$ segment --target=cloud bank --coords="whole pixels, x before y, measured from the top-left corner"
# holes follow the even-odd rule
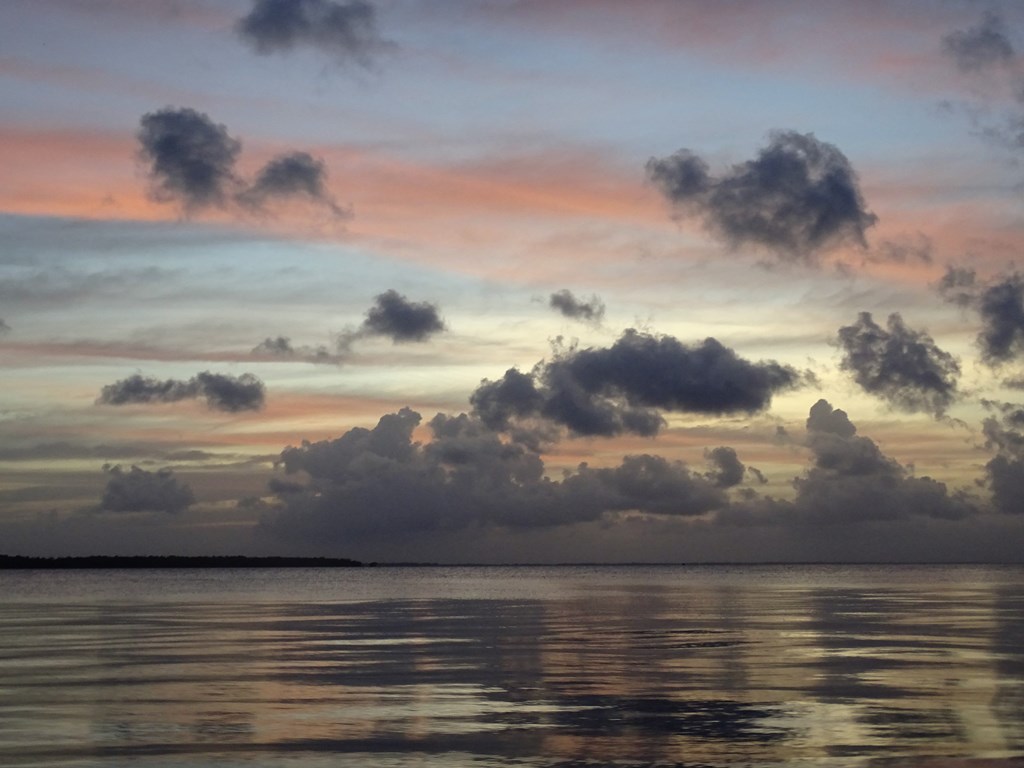
[[[558,481],[545,478],[543,460],[531,445],[497,433],[471,414],[437,415],[428,424],[433,439],[425,445],[413,441],[412,435],[422,416],[408,408],[382,417],[373,429],[355,428],[336,439],[284,449],[279,460],[288,476],[300,473],[309,478],[305,485],[289,484],[280,496],[280,508],[267,515],[263,527],[273,534],[287,538],[338,540],[353,536],[393,536],[396,532],[455,531],[484,526],[511,528],[551,527],[598,519],[608,513],[627,510],[682,517],[701,515],[725,503],[721,488],[681,463],[650,455],[627,456],[618,467],[594,469],[584,464]]]
[[[162,469],[152,472],[133,466],[126,472],[118,465],[105,468],[109,476],[104,492],[99,505],[101,510],[115,512],[154,512],[177,513],[192,505],[196,501],[190,486],[177,480],[170,469]]]
[[[821,399],[811,407],[806,424],[807,431],[805,445],[811,451],[811,466],[792,482],[797,494],[792,501],[763,497],[746,499],[732,505],[720,518],[723,523],[794,525],[841,525],[922,518],[957,520],[976,514],[979,510],[978,504],[962,492],[950,493],[945,484],[928,477],[915,477],[911,470],[884,454],[876,443],[869,438],[857,435],[855,426],[844,412]]]
[[[610,531],[636,520],[690,522],[703,527],[772,526],[799,536],[800,531],[927,520],[954,522],[981,514],[983,506],[963,492],[950,492],[942,482],[920,476],[885,454],[873,440],[859,435],[846,413],[821,399],[810,408],[803,445],[810,453],[809,467],[791,481],[795,496],[782,500],[740,486],[748,471],[757,485],[766,481],[761,473],[747,469],[733,448],[724,445],[704,453],[709,469],[703,472],[653,454],[627,455],[614,466],[594,467],[584,463],[554,479],[548,476],[538,448],[518,435],[496,431],[472,414],[436,415],[428,424],[430,439],[422,444],[412,437],[423,419],[409,408],[383,416],[373,429],[355,428],[337,438],[284,449],[278,461],[286,476],[272,480],[269,489],[276,499],[265,508],[261,531],[279,540],[319,547],[335,545],[375,547],[392,540],[398,530],[410,539],[489,535],[497,531],[540,531],[595,523]],[[1024,482],[1024,437],[1017,430],[1010,441],[994,420],[990,432],[1007,453],[992,460],[988,476],[999,506],[1019,513],[1011,500]],[[1019,410],[1012,416],[1018,429],[1024,422]]]
[[[812,454],[812,467],[794,482],[798,493],[792,509],[801,519],[817,522],[848,522],[869,519],[896,519],[909,516],[920,516],[959,519],[975,511],[965,497],[949,494],[945,485],[928,477],[915,478],[908,469],[883,453],[873,440],[856,434],[856,428],[845,414],[822,399],[811,408],[807,422],[807,444]]]

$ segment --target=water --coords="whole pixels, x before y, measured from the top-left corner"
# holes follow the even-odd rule
[[[0,572],[0,766],[130,767],[403,766],[523,766],[774,766],[1023,765],[1024,713],[1024,569],[1017,567],[822,566],[708,567],[582,567],[36,572]]]

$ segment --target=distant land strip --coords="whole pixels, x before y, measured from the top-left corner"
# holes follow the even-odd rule
[[[42,557],[0,555],[0,569],[138,569],[229,568],[319,568],[364,567],[365,563],[347,558],[256,556],[105,556]]]

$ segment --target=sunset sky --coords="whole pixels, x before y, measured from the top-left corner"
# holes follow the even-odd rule
[[[512,562],[639,561],[1022,560],[1024,552],[1024,271],[1024,6],[1016,2],[568,0],[6,0],[0,13],[0,554],[311,554],[384,561]]]

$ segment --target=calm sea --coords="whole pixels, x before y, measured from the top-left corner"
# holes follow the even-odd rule
[[[1024,765],[1024,702],[1024,567],[667,566],[42,572],[0,572],[0,766],[97,767],[438,766],[583,768],[587,766],[765,766]]]

